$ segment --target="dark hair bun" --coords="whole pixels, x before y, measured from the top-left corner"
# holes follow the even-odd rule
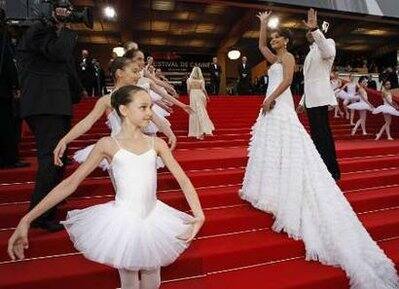
[[[131,60],[125,57],[116,57],[111,63],[109,69],[112,76],[115,80],[115,75],[117,70],[120,69],[124,69],[127,65],[131,63]]]
[[[115,110],[120,117],[122,117],[119,107],[121,105],[126,105],[130,103],[133,99],[134,95],[139,92],[145,92],[147,91],[142,88],[134,85],[128,85],[120,88],[113,92],[111,96],[111,105]]]

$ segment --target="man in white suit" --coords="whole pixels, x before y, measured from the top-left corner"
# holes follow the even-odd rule
[[[304,94],[297,109],[298,112],[303,112],[305,107],[309,118],[311,136],[313,141],[325,164],[335,180],[340,180],[340,172],[336,158],[336,151],[329,123],[328,112],[328,107],[338,105],[330,83],[330,75],[336,52],[335,43],[333,39],[326,39],[320,30],[317,25],[317,12],[311,8],[308,13],[308,21],[303,23],[308,27],[307,38],[311,45],[310,50],[305,60],[303,69],[304,77]]]

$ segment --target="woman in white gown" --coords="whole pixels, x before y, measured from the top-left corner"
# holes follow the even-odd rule
[[[378,106],[373,112],[373,114],[375,114],[382,113],[384,117],[385,122],[378,133],[377,134],[375,140],[379,140],[384,132],[385,130],[387,137],[388,140],[393,140],[393,139],[390,132],[390,127],[392,119],[392,116],[399,116],[399,108],[398,104],[395,103],[392,98],[391,85],[390,81],[386,80],[385,80],[382,85],[383,85],[382,94],[383,101],[383,105]]]
[[[203,139],[205,135],[213,135],[214,125],[210,119],[206,109],[207,103],[209,100],[205,87],[205,81],[203,77],[201,69],[198,67],[194,67],[187,82],[187,91],[189,92],[190,102],[190,106],[195,110],[195,114],[191,114],[189,118],[189,128],[188,137],[195,137],[198,139]]]
[[[278,232],[285,231],[291,238],[303,240],[306,250],[306,259],[318,261],[328,265],[339,266],[347,272],[352,289],[393,289],[399,286],[398,277],[393,263],[370,237],[324,164],[310,137],[296,115],[290,87],[295,63],[294,58],[286,49],[286,45],[289,41],[289,34],[283,31],[272,33],[271,46],[277,53],[273,53],[267,48],[266,35],[267,20],[270,14],[266,12],[258,15],[261,21],[259,45],[261,52],[272,65],[269,70],[269,84],[262,110],[253,128],[249,149],[249,157],[242,188],[239,193],[242,199],[249,201],[254,207],[274,215],[275,219],[272,229]]]

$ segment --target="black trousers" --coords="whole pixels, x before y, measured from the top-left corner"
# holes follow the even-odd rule
[[[328,112],[328,106],[321,106],[319,107],[307,108],[307,113],[309,120],[311,135],[313,141],[320,155],[332,176],[336,180],[340,180],[340,171],[337,160],[335,147],[333,138],[329,123]]]
[[[211,79],[211,91],[213,95],[217,95],[219,94],[220,86],[220,79]]]
[[[6,166],[11,165],[15,163],[19,160],[18,151],[17,125],[13,112],[13,100],[11,96],[6,98],[0,98],[0,154],[0,166]]]
[[[38,167],[35,186],[31,199],[30,207],[31,209],[39,203],[62,179],[65,166],[61,167],[55,166],[53,162],[53,151],[61,138],[70,130],[71,120],[70,116],[54,115],[36,115],[25,118],[36,139],[37,153]],[[56,207],[55,207],[45,213],[36,220],[36,222],[51,221],[55,219],[56,215]],[[65,152],[63,161],[65,165],[66,155],[66,154]]]

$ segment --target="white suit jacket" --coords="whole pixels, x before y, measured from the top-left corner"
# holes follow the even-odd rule
[[[329,105],[337,105],[337,101],[333,90],[330,83],[330,75],[336,52],[335,43],[333,39],[326,39],[320,29],[312,32],[315,42],[311,45],[310,50],[305,59],[303,70],[304,76],[304,94],[302,97],[300,104],[308,108]]]

